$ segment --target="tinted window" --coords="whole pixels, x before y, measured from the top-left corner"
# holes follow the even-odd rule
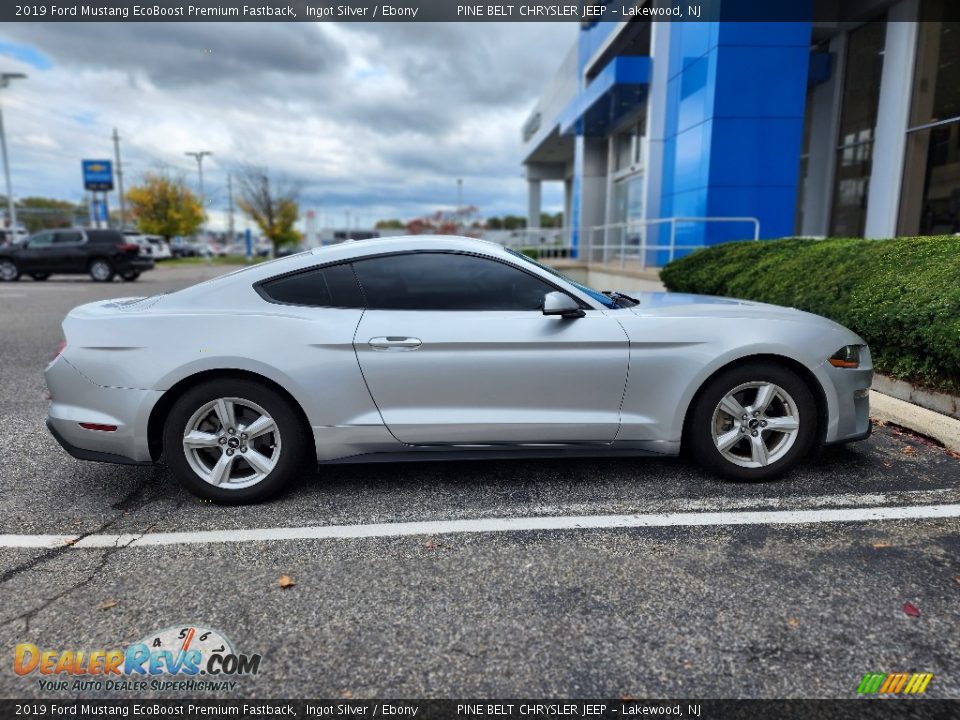
[[[545,294],[555,290],[553,286],[512,266],[492,260],[467,255],[447,253],[413,253],[354,261],[354,267],[370,308],[412,310],[535,310],[542,308]]]
[[[94,243],[104,243],[120,244],[125,242],[125,238],[119,231],[101,230],[89,230],[87,234],[89,242]]]
[[[78,244],[83,241],[83,237],[82,233],[74,231],[65,231],[63,232],[57,232],[54,239],[54,244]]]
[[[52,232],[43,232],[35,235],[29,239],[28,246],[32,248],[46,247],[52,244],[53,238],[54,237]]]
[[[264,294],[276,302],[298,305],[326,307],[363,307],[363,297],[349,263],[303,272],[266,281],[260,286]]]

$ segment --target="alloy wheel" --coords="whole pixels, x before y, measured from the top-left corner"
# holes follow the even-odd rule
[[[777,462],[787,454],[798,438],[801,420],[797,403],[789,393],[778,385],[770,382],[757,381],[742,384],[734,388],[723,397],[714,411],[711,425],[712,437],[716,448],[726,460],[736,465],[747,468],[765,467]]]
[[[90,272],[93,278],[98,281],[106,281],[111,276],[111,270],[109,265],[104,261],[96,261],[91,265]]]
[[[279,461],[281,450],[281,438],[277,423],[262,407],[250,401],[234,397],[227,397],[210,401],[198,409],[188,421],[183,438],[183,451],[192,470],[205,482],[226,489],[240,489],[255,485],[267,477]]]
[[[0,261],[0,280],[9,281],[15,280],[18,274],[17,269],[13,262],[8,260]]]

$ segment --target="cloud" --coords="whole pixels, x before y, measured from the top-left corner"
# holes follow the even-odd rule
[[[205,148],[215,154],[204,162],[206,194],[213,210],[226,206],[226,174],[244,163],[263,165],[302,184],[304,205],[341,218],[348,211],[371,222],[384,215],[410,217],[454,204],[457,178],[464,179],[464,202],[480,205],[484,215],[523,211],[526,198],[520,163],[520,125],[576,36],[576,23],[387,23],[383,24],[235,23],[86,23],[81,26],[65,24],[9,24],[0,30],[0,50],[6,69],[26,72],[31,76],[5,91],[4,102],[17,194],[80,198],[80,158],[112,156],[112,127],[119,128],[128,183],[145,170],[164,164],[194,180],[197,166],[182,153]],[[559,189],[546,192],[545,205],[559,206]]]

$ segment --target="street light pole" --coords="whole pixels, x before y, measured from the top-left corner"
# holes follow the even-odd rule
[[[186,151],[185,155],[194,157],[197,160],[199,181],[199,189],[200,197],[204,213],[206,216],[206,205],[203,181],[203,173],[202,169],[204,157],[213,155],[212,151]],[[202,227],[204,240],[206,240],[205,218]]]
[[[11,232],[11,238],[16,238],[17,225],[16,212],[11,180],[8,155],[2,113],[2,107],[0,107],[0,149],[2,149],[3,160],[9,216]],[[20,73],[0,73],[0,89],[4,89],[9,86],[10,81],[14,79],[25,79],[27,75]]]
[[[122,164],[119,144],[120,138],[117,128],[114,128],[112,137],[114,144],[115,151],[116,173],[118,183],[120,212],[120,227],[121,231],[126,230],[126,216]]]

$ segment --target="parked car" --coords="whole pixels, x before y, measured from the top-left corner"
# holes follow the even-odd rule
[[[409,237],[340,244],[258,264],[170,294],[86,304],[71,311],[64,322],[66,346],[44,371],[52,399],[47,426],[66,451],[81,459],[146,465],[162,457],[183,486],[201,497],[222,503],[253,502],[277,493],[309,464],[435,458],[553,456],[676,455],[683,446],[708,469],[735,480],[763,480],[782,474],[816,445],[862,439],[870,433],[868,398],[873,363],[863,339],[835,322],[801,311],[741,300],[666,293],[641,293],[637,299],[587,288],[520,254],[485,241],[451,237]]]
[[[12,230],[9,228],[0,228],[0,246],[16,244],[20,243],[28,237],[28,233],[23,229]]]
[[[94,281],[104,282],[112,280],[117,274],[127,281],[135,281],[141,272],[154,268],[153,259],[142,254],[140,245],[128,241],[122,233],[116,230],[99,230],[75,228],[42,231],[31,236],[22,244],[0,248],[0,281],[17,281],[23,273],[39,281],[46,280],[53,273],[80,274],[89,274]]]
[[[150,256],[156,261],[168,259],[173,257],[172,251],[167,241],[162,236],[152,235],[147,235],[146,238],[150,251]]]

